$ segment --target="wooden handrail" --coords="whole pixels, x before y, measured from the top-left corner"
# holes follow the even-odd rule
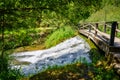
[[[118,29],[115,30],[118,32],[120,32],[120,30]]]
[[[112,46],[114,45],[115,33],[116,35],[119,31],[120,33],[120,30],[116,28],[118,27],[118,25],[120,22],[113,21],[115,22],[111,21],[113,22],[105,22],[104,23],[102,22],[103,23],[99,22],[94,23],[96,22],[89,23],[85,23],[83,26],[82,28],[81,26],[81,29],[85,29],[89,28],[89,32],[91,32],[91,30],[94,30],[95,31],[94,35],[97,36],[98,34],[98,33],[103,35],[102,32],[106,33],[106,29],[107,27],[111,29],[110,40],[109,45]],[[103,25],[104,29],[104,31],[101,31],[97,28],[102,25]],[[110,26],[110,24],[111,24],[111,25]]]
[[[92,27],[91,30],[92,28],[95,29],[95,25],[94,24],[98,23],[100,25],[98,26],[104,25],[104,31],[106,34],[106,30],[107,26],[108,28],[112,28],[111,27],[110,23],[112,22],[90,22],[92,23],[87,23],[83,24],[84,26],[79,29],[84,29],[89,27],[87,26],[91,26]],[[116,28],[116,32],[120,32],[120,30]],[[119,24],[120,22],[116,22]]]

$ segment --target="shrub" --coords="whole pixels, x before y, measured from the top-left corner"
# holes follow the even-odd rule
[[[9,56],[4,53],[4,56],[1,56],[0,54],[0,80],[17,80],[21,78],[22,76],[22,75],[18,69],[11,69],[10,64],[9,66],[9,62],[10,58],[8,57]]]
[[[64,26],[66,27],[62,27],[54,32],[48,36],[45,42],[46,49],[47,48],[48,48],[52,46],[54,46],[62,41],[71,37],[75,35],[75,30],[69,26]]]

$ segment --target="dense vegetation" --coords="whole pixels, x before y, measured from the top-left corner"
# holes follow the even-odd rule
[[[98,7],[100,4],[99,2],[97,5],[97,0],[89,1],[69,0],[61,0],[63,1],[55,0],[51,0],[47,1],[45,0],[41,1],[37,0],[32,1],[32,0],[27,1],[21,0],[13,0],[9,1],[5,0],[1,0],[0,7],[0,11],[2,14],[1,16],[0,14],[1,25],[0,29],[1,37],[0,41],[1,39],[0,45],[2,45],[2,50],[5,49],[10,49],[15,48],[20,46],[24,46],[32,44],[33,40],[30,35],[30,34],[34,34],[36,32],[35,28],[46,27],[60,27],[64,25],[75,25],[77,24],[79,20],[87,18],[92,12],[94,10],[96,10],[100,8],[101,7]],[[3,42],[5,43],[7,44],[3,44]],[[20,37],[23,36],[22,38]],[[98,8],[96,8],[97,6]],[[41,32],[40,30],[39,32]],[[98,0],[99,1],[101,0]],[[84,8],[85,7],[87,8]]]
[[[109,21],[113,20],[120,21],[120,15],[119,17],[120,7],[120,1],[118,0],[0,0],[0,51],[0,80],[7,80],[5,79],[11,80],[15,79],[13,80],[19,79],[21,75],[22,76],[19,72],[19,70],[11,70],[9,66],[9,62],[8,61],[9,59],[6,55],[6,53],[10,54],[12,48],[13,50],[16,48],[26,46],[39,45],[43,44],[45,49],[46,48],[53,46],[66,39],[76,35],[76,33],[74,29],[76,29],[76,26],[79,21],[81,22],[102,21]],[[95,68],[97,72],[94,72],[91,67],[96,66],[92,65],[89,70],[88,68],[89,66],[85,64],[83,65],[80,63],[74,63],[70,65],[67,65],[68,69],[66,69],[66,66],[59,69],[55,69],[55,70],[59,70],[63,69],[62,73],[60,75],[62,79],[65,78],[61,76],[68,75],[69,70],[69,66],[75,69],[71,72],[74,73],[74,70],[77,71],[78,67],[75,65],[80,64],[80,68],[81,67],[85,66],[85,70],[87,68],[94,77],[96,80],[98,79],[101,80],[104,75],[108,74],[108,78],[104,78],[104,79],[108,79],[112,78],[109,76],[114,76],[113,71],[108,71],[110,70],[104,72],[104,68],[106,66],[100,67],[100,71],[103,71],[99,73],[99,69],[99,68]],[[81,75],[76,79],[80,78],[80,79],[86,76],[88,76],[84,79],[91,79],[92,77],[86,73],[85,75]],[[46,75],[48,71],[42,73],[40,73],[40,76],[45,74]],[[93,61],[99,60],[96,56]],[[51,70],[49,71],[54,73],[54,69],[49,69]],[[93,50],[92,49],[93,53],[98,53]],[[64,69],[68,71],[66,73]],[[118,77],[114,78],[117,79],[117,78]],[[34,78],[29,78],[32,79]]]

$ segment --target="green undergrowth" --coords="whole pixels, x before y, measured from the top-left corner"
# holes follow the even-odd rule
[[[38,74],[32,76],[28,79],[22,79],[25,80],[119,80],[119,76],[117,75],[116,74],[113,68],[109,66],[109,64],[107,62],[106,58],[104,56],[104,52],[100,51],[96,46],[91,40],[87,38],[82,35],[79,36],[84,39],[86,41],[87,41],[91,48],[90,53],[90,58],[91,56],[92,63],[87,63],[85,59],[80,59],[79,61],[69,64],[67,64],[63,66],[54,66],[50,67],[47,69],[43,71]]]
[[[16,49],[20,47],[24,47],[28,46],[39,45],[43,44],[45,41],[46,36],[48,36],[51,32],[52,31],[56,29],[52,28],[48,27],[50,28],[44,28],[46,29],[42,28],[27,29],[22,29],[10,31],[5,31],[4,38],[4,48],[5,50],[9,50]],[[2,43],[2,39],[0,39],[0,45],[2,45],[3,41]]]
[[[64,26],[58,29],[48,36],[45,42],[46,49],[47,48],[54,46],[59,43],[66,39],[71,38],[69,37],[75,36],[75,31],[72,27],[68,26]]]
[[[118,80],[119,78],[118,76],[114,74],[114,70],[112,69],[106,69],[101,66],[103,65],[97,66],[96,66],[92,64],[86,63],[88,64],[84,63],[85,64],[78,62],[70,64],[63,66],[55,66],[44,71],[40,73],[29,78],[29,80]]]
[[[88,68],[88,66],[84,64],[82,64],[78,62],[75,63],[63,66],[55,66],[52,68],[50,68],[36,75],[31,77],[29,80],[77,80],[81,79],[82,80],[83,79],[88,80],[92,79],[93,75],[94,74],[90,71],[91,69],[92,68]]]
[[[20,72],[20,70],[16,69],[12,69],[9,64],[9,61],[12,59],[6,54],[8,53],[4,52],[4,56],[3,57],[0,53],[0,80],[20,80],[23,76]]]

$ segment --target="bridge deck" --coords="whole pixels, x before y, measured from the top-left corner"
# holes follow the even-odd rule
[[[120,39],[115,37],[114,44],[114,46],[109,46],[110,36],[111,35],[101,32],[97,33],[96,37],[95,35],[95,31],[93,30],[92,29],[90,33],[87,29],[85,30],[79,30],[80,33],[86,36],[92,40],[94,41],[92,42],[95,42],[103,51],[108,52],[120,52]]]

